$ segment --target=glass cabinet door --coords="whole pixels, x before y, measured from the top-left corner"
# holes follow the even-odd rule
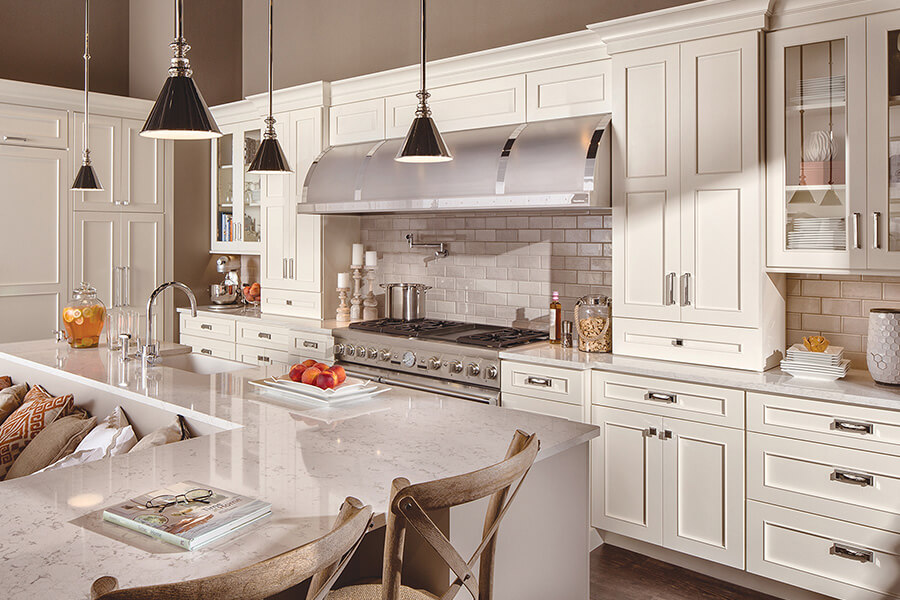
[[[228,133],[213,141],[215,148],[214,190],[215,198],[214,228],[215,234],[215,241],[219,243],[229,242],[234,239],[234,220],[233,179],[234,175],[233,168],[233,134]]]
[[[886,99],[888,116],[887,178],[888,194],[886,221],[883,228],[884,244],[888,252],[900,252],[900,29],[895,29],[887,32],[887,70],[888,90]],[[882,244],[882,232],[879,222],[872,225],[879,228],[875,233],[878,246]],[[895,262],[894,267],[900,267],[900,262]]]
[[[249,167],[260,145],[262,138],[262,129],[251,129],[243,132],[242,155],[242,176],[240,190],[240,199],[242,207],[243,226],[240,235],[240,241],[249,244],[259,244],[261,237],[261,212],[260,208],[261,200],[261,175],[248,173]]]
[[[785,249],[791,251],[846,251],[848,243],[847,174],[847,93],[845,40],[838,39],[786,47],[784,53],[785,102],[784,113],[784,201]]]

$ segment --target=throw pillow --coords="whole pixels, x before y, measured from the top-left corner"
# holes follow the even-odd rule
[[[143,437],[130,451],[134,452],[153,447],[181,441],[191,437],[188,431],[182,415],[177,415],[174,421],[168,425],[152,432]]]
[[[96,425],[96,417],[87,418],[87,413],[81,412],[60,418],[43,429],[24,449],[10,468],[5,479],[8,480],[29,475],[65,457],[74,452],[78,445]]]
[[[74,452],[37,472],[43,472],[70,466],[83,464],[108,457],[126,453],[133,448],[137,441],[136,437],[121,407],[116,407],[113,413],[107,417],[98,425],[90,431],[78,445]]]
[[[13,385],[12,380],[10,376],[0,376],[0,390],[10,387]]]
[[[28,390],[26,384],[18,384],[0,391],[0,425],[18,408],[23,404],[23,400]]]
[[[0,428],[0,479],[5,478],[7,472],[24,448],[47,426],[59,418],[66,416],[72,412],[74,401],[72,394],[58,397],[35,398],[19,407],[5,420]]]
[[[29,388],[24,398],[22,404],[26,404],[34,400],[40,400],[50,398],[52,398],[52,396],[46,389],[39,385],[35,385]]]

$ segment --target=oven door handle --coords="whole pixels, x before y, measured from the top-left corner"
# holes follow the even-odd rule
[[[472,391],[464,391],[447,387],[433,386],[424,383],[418,382],[413,383],[381,376],[376,380],[388,385],[459,398],[461,399],[479,402],[485,404],[498,404],[498,395],[495,393],[486,392],[482,394]],[[360,374],[354,373],[355,378]],[[367,378],[375,379],[372,376]]]

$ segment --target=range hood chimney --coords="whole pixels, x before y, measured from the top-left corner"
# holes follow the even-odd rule
[[[443,136],[454,157],[453,162],[434,164],[408,164],[395,161],[402,139],[329,147],[314,162],[307,173],[303,191],[304,201],[298,204],[298,213],[332,213],[413,212],[427,210],[518,209],[549,207],[610,207],[610,144],[608,131],[611,115],[605,114],[451,132]]]

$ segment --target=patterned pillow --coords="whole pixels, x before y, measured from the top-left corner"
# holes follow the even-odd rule
[[[23,399],[22,403],[23,405],[37,399],[43,399],[52,398],[52,396],[46,389],[39,385],[34,385],[28,389],[28,391]]]
[[[0,391],[0,424],[17,409],[23,404],[24,398],[27,393],[27,387],[24,383],[9,387]]]
[[[21,452],[34,437],[45,427],[59,418],[72,413],[74,406],[74,400],[72,395],[67,395],[55,398],[51,397],[43,397],[46,392],[31,394],[39,386],[35,386],[26,396],[26,402],[12,413],[3,423],[0,427],[0,479],[5,478],[7,472]],[[33,396],[29,402],[29,395]]]
[[[10,376],[0,376],[0,390],[10,387],[13,385],[12,380]]]

